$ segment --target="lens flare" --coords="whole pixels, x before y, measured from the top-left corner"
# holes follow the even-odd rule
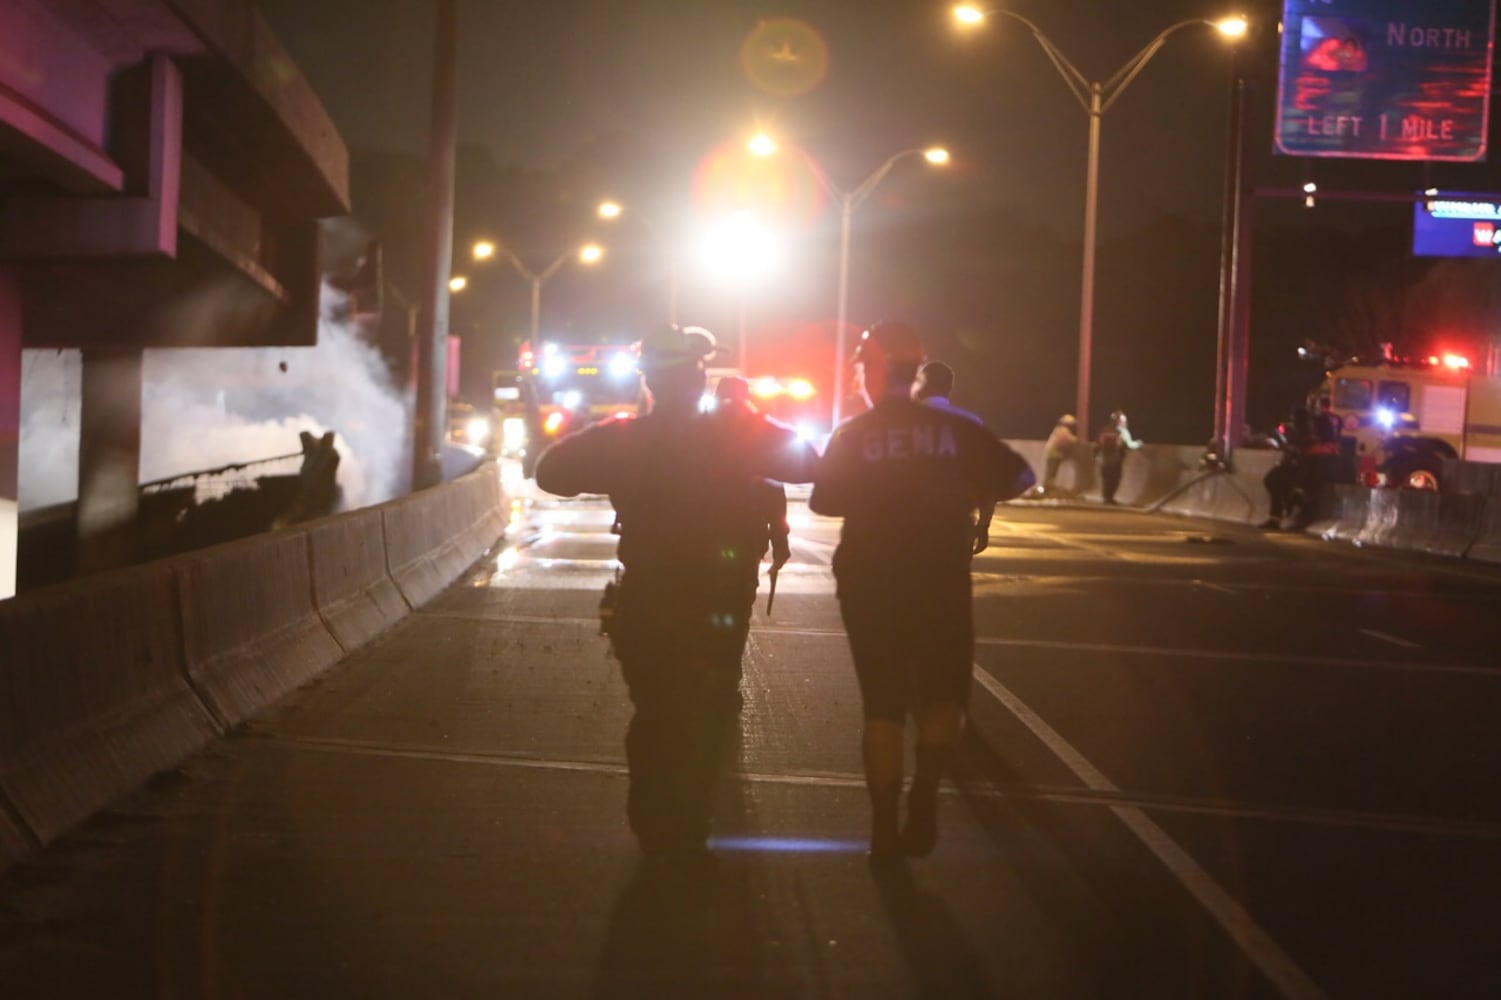
[[[740,48],[740,60],[742,71],[749,82],[764,93],[779,97],[793,97],[807,94],[819,86],[827,76],[830,63],[830,52],[826,42],[817,30],[805,22],[792,18],[778,18],[761,22],[747,35]]]

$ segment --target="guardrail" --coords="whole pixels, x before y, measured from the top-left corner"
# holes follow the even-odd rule
[[[40,589],[0,603],[0,826],[0,869],[49,842],[316,676],[429,600],[473,565],[503,534],[498,470],[487,465],[451,483],[361,510],[139,566]]]

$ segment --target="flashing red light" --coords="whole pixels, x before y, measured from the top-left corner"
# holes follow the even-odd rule
[[[751,383],[751,392],[759,398],[766,399],[774,397],[781,394],[783,390],[781,385],[775,378],[758,378]]]
[[[1464,370],[1470,368],[1470,363],[1467,357],[1451,353],[1448,353],[1443,356],[1442,361],[1445,367],[1455,370]]]
[[[555,434],[561,429],[565,421],[565,415],[560,411],[555,411],[548,414],[544,422],[544,432],[550,435]]]

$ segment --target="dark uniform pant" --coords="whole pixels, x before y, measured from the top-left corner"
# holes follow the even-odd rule
[[[1113,502],[1121,482],[1123,469],[1123,461],[1104,461],[1101,465],[1102,499],[1108,503]]]
[[[749,629],[750,601],[733,593],[633,586],[628,578],[623,585],[619,627],[612,632],[612,643],[635,709],[624,741],[630,776],[627,810],[630,825],[645,852],[652,854],[701,848],[709,835],[716,783],[730,723],[738,707],[740,664]]]

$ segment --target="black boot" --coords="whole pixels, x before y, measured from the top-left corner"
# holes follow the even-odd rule
[[[872,806],[872,832],[868,856],[871,866],[882,867],[901,863],[903,856],[900,837],[898,816],[899,808],[900,785],[884,789],[871,789],[870,794]]]
[[[926,857],[932,852],[937,840],[937,800],[939,783],[951,753],[951,748],[944,745],[926,743],[919,741],[916,747],[916,768],[907,799],[907,821],[901,833],[901,848],[908,857]]]

